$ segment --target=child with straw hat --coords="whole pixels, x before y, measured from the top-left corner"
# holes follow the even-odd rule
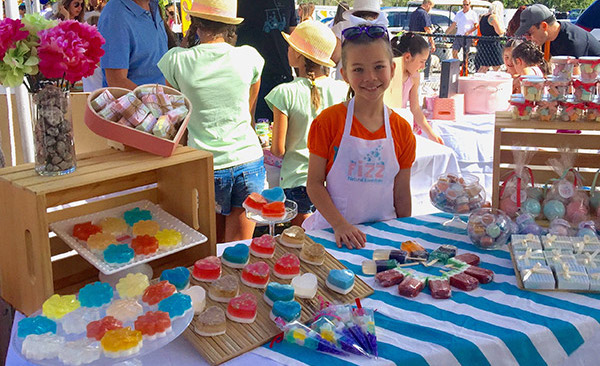
[[[334,34],[325,24],[312,20],[306,20],[298,25],[291,35],[281,32],[289,45],[288,56],[290,66],[298,68],[300,74],[292,82],[281,84],[274,88],[265,98],[266,103],[273,111],[274,118],[273,127],[273,138],[271,152],[277,156],[283,156],[280,183],[287,197],[298,204],[298,214],[292,223],[298,225],[315,210],[306,192],[306,184],[309,152],[307,146],[307,140],[310,124],[322,110],[344,101],[349,86],[344,82],[328,78],[328,68],[336,66],[331,57],[337,41]]]
[[[242,18],[237,17],[237,0],[194,0],[191,7],[186,7],[201,44],[188,48],[173,48],[159,61],[158,66],[164,75],[168,84],[179,90],[191,100],[193,107],[192,115],[188,126],[188,145],[213,153],[215,194],[217,218],[217,242],[226,242],[252,238],[255,224],[246,218],[242,203],[250,193],[263,191],[265,175],[262,150],[257,136],[252,127],[252,117],[256,103],[264,60],[256,50],[249,46],[234,47],[236,25],[242,22]]]

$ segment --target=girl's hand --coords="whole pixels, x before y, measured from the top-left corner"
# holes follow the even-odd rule
[[[366,241],[366,235],[360,230],[354,226],[348,223],[346,223],[334,228],[335,239],[337,244],[338,248],[344,244],[348,249],[359,248],[364,248]]]
[[[431,140],[438,143],[442,145],[445,145],[443,139],[439,136],[433,133],[429,136]]]

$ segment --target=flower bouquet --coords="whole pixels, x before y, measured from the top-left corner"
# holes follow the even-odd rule
[[[0,84],[11,88],[24,83],[31,95],[32,121],[34,129],[35,169],[40,175],[57,175],[71,173],[75,168],[75,156],[69,104],[69,87],[84,77],[91,76],[104,53],[101,47],[105,41],[94,26],[72,20],[59,22],[46,20],[39,14],[26,14],[22,20],[6,19],[0,21]]]

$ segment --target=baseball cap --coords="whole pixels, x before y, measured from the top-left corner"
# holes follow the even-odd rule
[[[554,14],[545,6],[541,4],[535,4],[526,8],[520,15],[520,25],[516,32],[515,31],[515,36],[519,37],[527,33],[529,29],[533,26],[554,16]]]

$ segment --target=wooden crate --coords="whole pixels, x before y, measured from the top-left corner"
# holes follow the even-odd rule
[[[589,186],[597,169],[600,168],[600,123],[594,122],[547,122],[535,120],[525,121],[513,119],[511,112],[496,112],[494,147],[493,190],[492,203],[493,207],[499,207],[499,189],[502,179],[514,169],[513,152],[515,146],[535,148],[539,149],[533,156],[532,160],[528,165],[532,170],[536,184],[542,184],[558,176],[547,164],[547,159],[556,158],[561,154],[555,148],[578,148],[574,167],[579,168],[584,184]],[[556,130],[580,130],[581,134],[569,133],[557,133]]]
[[[77,254],[60,239],[48,232],[50,223],[107,209],[143,199],[148,199],[193,228],[198,230],[208,237],[208,242],[149,263],[158,275],[164,269],[182,265],[188,266],[201,257],[216,254],[216,227],[214,209],[213,159],[210,153],[187,147],[179,147],[170,158],[165,158],[137,150],[123,152],[109,149],[77,155],[77,171],[68,175],[56,177],[41,177],[34,170],[33,163],[0,169],[0,200],[3,210],[0,216],[0,230],[4,236],[0,243],[0,283],[2,297],[17,309],[28,315],[40,308],[44,300],[54,293],[75,293],[85,284],[97,280],[98,270]],[[67,204],[71,207],[58,207]]]

